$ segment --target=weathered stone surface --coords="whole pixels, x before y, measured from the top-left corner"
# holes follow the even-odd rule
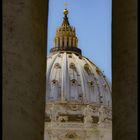
[[[113,0],[113,25],[112,23],[113,29],[112,27],[113,32],[112,36],[113,54],[113,82],[112,86],[113,103],[112,108],[113,106],[113,140],[136,140],[137,138],[137,0]]]
[[[4,0],[3,3],[3,140],[43,140],[44,126],[45,97],[45,81],[46,59],[46,43],[47,35],[46,37],[47,29],[47,6],[48,0]]]

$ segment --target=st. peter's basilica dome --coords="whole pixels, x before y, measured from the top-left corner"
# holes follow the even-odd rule
[[[51,50],[50,52],[51,52],[47,59],[47,101],[58,101],[68,102],[72,102],[91,103],[99,105],[102,104],[106,106],[111,106],[111,87],[108,81],[100,69],[86,57],[82,56],[82,52],[78,47],[77,49],[78,44],[78,40],[76,36],[75,28],[71,27],[69,23],[67,16],[68,12],[65,8],[64,13],[64,17],[62,25],[58,28],[56,32],[56,36],[54,40],[54,46]]]

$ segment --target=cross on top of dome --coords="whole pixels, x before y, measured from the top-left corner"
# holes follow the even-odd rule
[[[67,13],[69,13],[67,9],[65,8],[63,12],[64,14],[64,16],[62,26],[70,26],[67,15],[69,14]]]
[[[66,1],[64,4],[65,8],[67,8],[68,4]]]
[[[67,9],[68,3],[64,3],[65,8],[64,11],[64,15],[67,15],[68,14],[68,10]]]

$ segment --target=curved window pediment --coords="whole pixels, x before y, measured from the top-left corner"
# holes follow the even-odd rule
[[[54,68],[59,69],[61,68],[60,64],[58,63],[56,63],[54,67]]]
[[[76,70],[75,64],[73,63],[71,63],[69,67],[74,70]]]
[[[88,64],[85,64],[84,67],[85,70],[90,76],[91,72],[90,68]]]

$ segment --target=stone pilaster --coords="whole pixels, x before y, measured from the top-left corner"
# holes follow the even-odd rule
[[[47,6],[48,0],[5,0],[3,3],[3,140],[43,140],[44,126],[45,97],[45,84],[46,62],[46,56],[47,22]]]

